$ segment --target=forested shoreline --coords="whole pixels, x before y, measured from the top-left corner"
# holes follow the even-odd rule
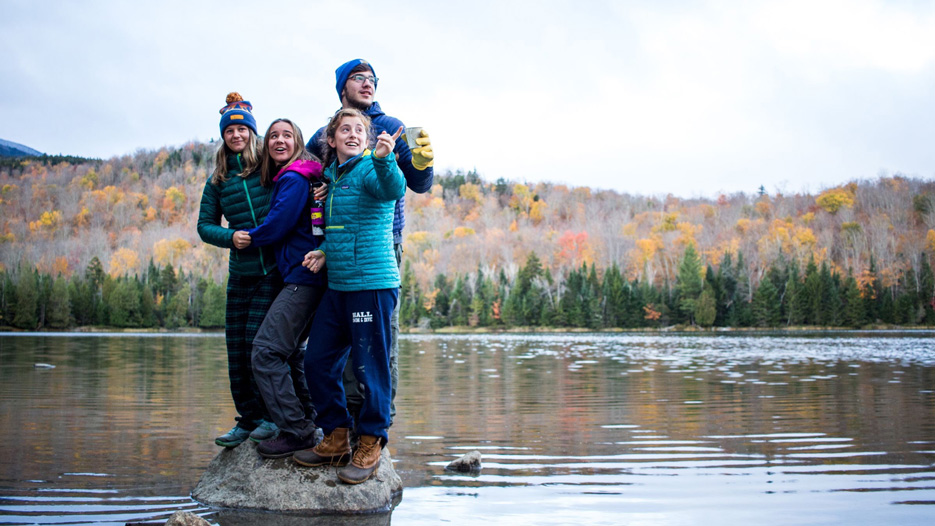
[[[656,329],[672,327],[911,327],[935,325],[935,278],[931,275],[935,248],[935,181],[897,175],[852,181],[811,194],[767,190],[689,199],[668,196],[645,196],[548,183],[487,182],[476,172],[439,173],[429,194],[407,194],[400,319],[403,327],[433,331],[453,327],[497,330],[554,328],[561,330]],[[103,160],[60,157],[2,159],[0,168],[0,326],[25,330],[100,327],[170,330],[223,327],[227,251],[201,242],[195,230],[201,192],[211,168],[214,144],[192,143]]]

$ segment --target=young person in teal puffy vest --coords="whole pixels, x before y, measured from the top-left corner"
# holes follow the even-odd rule
[[[382,447],[387,443],[392,394],[390,366],[391,318],[398,299],[400,279],[394,251],[392,230],[395,202],[405,194],[406,181],[396,162],[392,147],[402,131],[401,126],[392,136],[381,132],[373,152],[369,150],[371,123],[366,115],[355,109],[342,109],[337,112],[327,127],[326,176],[331,182],[325,208],[325,241],[319,249],[306,254],[304,265],[315,272],[320,272],[327,256],[328,287],[312,325],[315,342],[307,351],[305,366],[309,390],[318,413],[316,423],[325,431],[325,438],[316,447],[294,453],[294,462],[305,466],[341,465],[337,476],[346,483],[357,484],[367,480],[379,466]],[[353,361],[356,380],[362,387],[363,402],[357,424],[359,443],[351,456],[349,433],[354,422],[348,410],[342,377],[349,355]]]
[[[235,427],[215,439],[217,445],[233,448],[248,438],[259,441],[274,437],[278,429],[271,421],[255,384],[251,362],[252,344],[255,335],[269,308],[282,286],[273,251],[269,248],[251,247],[239,231],[255,227],[263,222],[269,209],[272,185],[263,185],[259,170],[261,148],[251,104],[234,91],[226,97],[226,104],[221,110],[220,128],[222,140],[217,152],[215,170],[205,185],[201,201],[197,229],[202,240],[213,245],[230,249],[226,307],[225,332],[231,393],[237,414]],[[229,224],[221,227],[222,215]]]

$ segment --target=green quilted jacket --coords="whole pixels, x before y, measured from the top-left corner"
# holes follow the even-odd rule
[[[242,170],[240,154],[227,156],[227,181],[217,185],[212,184],[210,176],[205,186],[201,201],[197,229],[199,235],[204,242],[224,248],[230,248],[229,270],[231,274],[256,276],[267,274],[276,269],[274,246],[269,246],[260,248],[252,246],[239,250],[233,247],[232,238],[235,231],[254,228],[263,222],[268,211],[272,189],[263,187],[260,182],[260,175],[258,171],[243,177],[237,176]],[[221,226],[222,215],[229,221],[226,227]]]

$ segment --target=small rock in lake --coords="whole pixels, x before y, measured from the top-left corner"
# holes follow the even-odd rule
[[[50,369],[54,369],[56,366],[51,364],[43,363],[37,363],[33,365],[36,368]]]
[[[176,511],[169,519],[166,523],[166,526],[210,526],[210,523],[198,515],[188,512],[180,511]]]
[[[481,469],[481,453],[475,450],[450,463],[446,467],[447,470],[462,472],[479,472]]]

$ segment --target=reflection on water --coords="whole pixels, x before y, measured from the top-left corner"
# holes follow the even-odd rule
[[[935,517],[935,342],[931,332],[882,334],[839,333],[788,336],[602,335],[413,336],[401,340],[401,383],[390,447],[405,487],[401,504],[379,523],[416,524],[424,523],[599,524],[838,524],[930,524]],[[0,428],[5,446],[0,465],[0,524],[112,524],[164,520],[177,509],[193,511],[220,525],[239,522],[198,505],[186,496],[218,449],[212,439],[233,425],[223,336],[96,336],[0,335]],[[476,476],[445,471],[448,462],[476,448],[483,454],[483,470]],[[53,364],[55,369],[35,368],[35,363]]]

